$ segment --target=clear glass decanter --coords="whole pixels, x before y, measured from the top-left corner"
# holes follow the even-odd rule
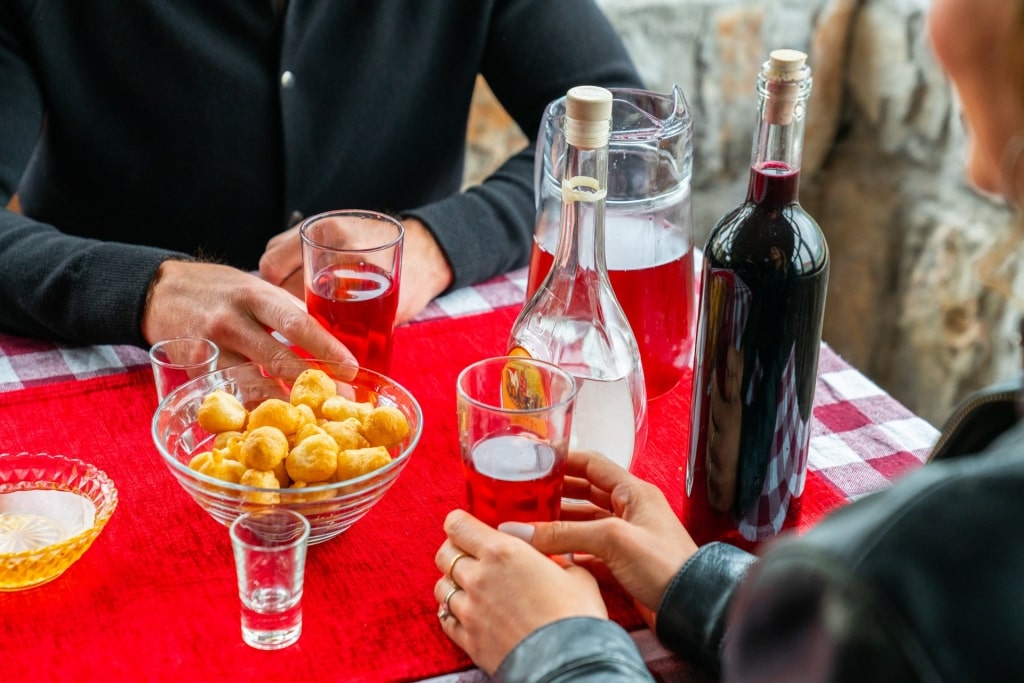
[[[510,355],[525,355],[553,362],[574,375],[579,386],[569,447],[599,451],[627,469],[646,441],[647,423],[645,382],[636,339],[610,284],[605,257],[605,201],[607,193],[608,159],[612,94],[604,88],[581,86],[570,89],[566,97],[565,136],[565,170],[562,182],[561,230],[552,268],[533,296],[527,301],[512,328],[508,346]]]

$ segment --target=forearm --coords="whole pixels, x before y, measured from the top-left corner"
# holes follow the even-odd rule
[[[64,235],[54,228],[8,212],[1,212],[0,217],[0,323],[0,329],[6,333],[61,341],[78,344],[117,343],[147,345],[141,333],[141,322],[148,286],[160,263],[175,254],[164,250],[98,241]]]
[[[520,681],[544,681],[554,683],[562,681],[627,682],[653,680],[630,636],[620,627],[612,621],[581,617],[558,621],[536,630],[528,636],[508,654],[492,678],[495,683],[516,683]]]
[[[474,284],[527,263],[532,238],[534,213],[532,180],[533,168],[532,148],[511,158],[483,184],[429,205],[405,212],[405,216],[421,220],[432,233],[451,268],[452,278],[449,289]]]

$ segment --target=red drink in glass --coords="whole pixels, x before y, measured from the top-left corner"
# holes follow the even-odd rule
[[[468,460],[464,459],[464,466],[469,512],[489,525],[494,526],[507,521],[532,522],[551,521],[559,518],[564,470],[564,458],[558,458],[555,449],[550,445],[527,435],[507,434],[485,439],[474,446]]]
[[[389,372],[393,343],[393,330],[398,301],[398,290],[389,273],[375,266],[363,263],[358,265],[330,266],[317,272],[306,292],[306,302],[309,313],[315,318],[352,352],[361,366],[385,374]]]
[[[643,241],[634,235],[631,240],[628,231],[610,223],[608,227],[606,258],[611,285],[636,338],[643,366],[647,396],[649,400],[667,393],[678,383],[683,369],[689,361],[693,348],[695,312],[695,274],[692,248],[681,243],[671,259],[650,265],[643,265]],[[551,268],[554,258],[552,252],[535,239],[532,249],[526,295],[527,299],[535,292]],[[616,217],[617,222],[624,222],[626,218]],[[613,229],[617,230],[616,237],[611,234]]]

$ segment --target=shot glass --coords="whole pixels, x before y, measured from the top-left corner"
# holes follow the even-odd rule
[[[292,645],[300,638],[302,627],[302,602],[305,562],[311,525],[302,514],[283,508],[267,508],[242,514],[229,526],[241,603],[241,629],[244,642],[254,648],[264,650],[276,650]]]
[[[150,348],[149,355],[159,401],[176,388],[189,380],[216,369],[219,356],[219,348],[213,341],[200,337],[179,337],[160,341]]]
[[[461,453],[469,512],[492,526],[508,521],[529,522],[555,520],[560,514],[565,467],[577,387],[573,376],[556,365],[526,357],[511,356],[484,359],[465,368],[457,378],[457,400]]]
[[[360,365],[383,374],[389,372],[393,346],[393,333],[398,302],[404,233],[402,224],[392,217],[376,212],[360,210],[337,210],[307,218],[300,227],[306,304],[309,312],[314,317],[353,353]]]

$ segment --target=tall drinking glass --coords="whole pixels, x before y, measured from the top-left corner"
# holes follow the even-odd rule
[[[526,357],[509,356],[485,359],[466,367],[457,379],[459,433],[469,512],[494,527],[505,521],[533,522],[557,520],[561,507],[562,488],[577,386],[572,375],[553,364]]]
[[[313,216],[304,221],[300,229],[302,248],[306,305],[310,314],[315,318],[352,352],[360,365],[386,375],[389,371],[393,347],[393,333],[398,302],[404,233],[402,224],[390,216],[366,210],[337,210]]]
[[[613,88],[612,130],[609,142],[608,188],[605,225],[606,261],[612,287],[635,335],[642,360],[648,400],[664,394],[675,386],[692,357],[695,322],[695,283],[691,189],[692,163],[692,121],[682,92],[676,86],[668,95],[644,90]],[[549,103],[539,130],[535,171],[536,226],[529,271],[527,299],[536,291],[550,269],[558,240],[561,210],[561,183],[564,172],[563,120],[565,113],[565,97]]]

